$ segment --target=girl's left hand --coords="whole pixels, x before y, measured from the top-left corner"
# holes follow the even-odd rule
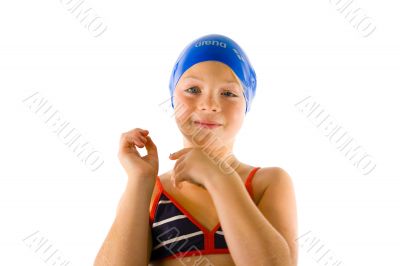
[[[180,182],[185,181],[198,185],[204,188],[206,187],[206,181],[211,178],[222,174],[223,167],[217,162],[213,161],[199,148],[193,148],[191,147],[182,149],[170,155],[171,160],[177,160],[174,167],[172,172],[171,179],[175,187],[181,188]]]

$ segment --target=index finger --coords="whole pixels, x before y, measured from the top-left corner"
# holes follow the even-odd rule
[[[194,148],[191,147],[187,147],[189,148],[184,148],[174,153],[170,154],[169,158],[172,159],[178,158],[192,149]]]

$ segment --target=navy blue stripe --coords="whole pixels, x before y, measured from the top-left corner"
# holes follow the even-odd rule
[[[172,243],[168,244],[157,249],[152,251],[150,260],[156,260],[164,258],[180,252],[199,251],[204,249],[204,235],[198,235],[187,239],[183,239],[179,241]],[[168,231],[170,232],[166,232],[166,233],[171,235],[171,238],[176,237],[177,237],[176,233],[173,231]],[[199,254],[200,256],[200,251]]]
[[[228,248],[226,243],[225,238],[224,236],[219,234],[215,234],[214,237],[214,244],[216,249],[221,249]]]
[[[153,248],[157,247],[161,242],[185,235],[186,235],[202,231],[187,217],[167,222],[152,228],[152,236]],[[150,260],[152,261],[164,258],[180,252],[199,251],[204,250],[204,234],[200,234],[161,246],[159,248],[152,251]],[[172,202],[170,203],[163,203],[157,205],[153,224],[178,215],[184,215]],[[215,249],[220,249],[227,248],[224,235],[214,234]],[[159,200],[171,200],[162,193]],[[221,227],[219,227],[217,231],[221,231]]]
[[[201,231],[201,230],[196,227],[188,218],[184,218],[182,219],[176,220],[165,223],[152,228],[153,235],[158,237],[157,238],[158,242],[164,241],[170,239],[167,234],[164,234],[164,232],[169,231],[174,231],[176,235],[180,236],[189,234]]]

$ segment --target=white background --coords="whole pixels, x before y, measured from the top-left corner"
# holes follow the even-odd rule
[[[256,71],[258,80],[257,94],[235,144],[235,154],[246,163],[261,167],[279,166],[289,173],[295,185],[298,212],[299,236],[309,233],[334,260],[342,261],[341,265],[399,265],[400,234],[398,154],[399,150],[398,99],[400,64],[399,7],[395,1],[356,1],[352,7],[361,9],[377,29],[367,37],[337,10],[336,1],[158,1],[85,1],[102,19],[108,29],[97,38],[69,11],[65,1],[10,1],[0,6],[0,112],[1,118],[0,159],[0,265],[51,265],[23,240],[36,232],[73,265],[91,265],[114,219],[117,205],[127,180],[125,173],[117,158],[120,134],[136,127],[147,129],[158,147],[161,173],[173,168],[173,162],[168,159],[169,153],[182,148],[182,138],[174,120],[158,105],[169,98],[168,81],[175,59],[187,43],[205,34],[216,33],[227,35],[239,43],[246,52]],[[294,104],[310,95],[329,114],[374,158],[377,167],[368,175],[364,176]],[[51,127],[22,101],[37,91],[103,156],[104,164],[96,171],[91,171],[52,131]],[[299,266],[325,265],[308,243],[303,236],[299,250]]]

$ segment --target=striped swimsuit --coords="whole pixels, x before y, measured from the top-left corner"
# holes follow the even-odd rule
[[[149,222],[151,227],[153,248],[151,254],[150,261],[162,259],[167,259],[204,254],[220,254],[229,252],[220,223],[219,223],[210,231],[203,226],[189,213],[168,193],[163,188],[158,175],[155,182],[158,190],[151,207]],[[253,199],[253,193],[251,183],[253,177],[255,173],[260,167],[254,167],[246,179],[245,185],[249,194]]]

